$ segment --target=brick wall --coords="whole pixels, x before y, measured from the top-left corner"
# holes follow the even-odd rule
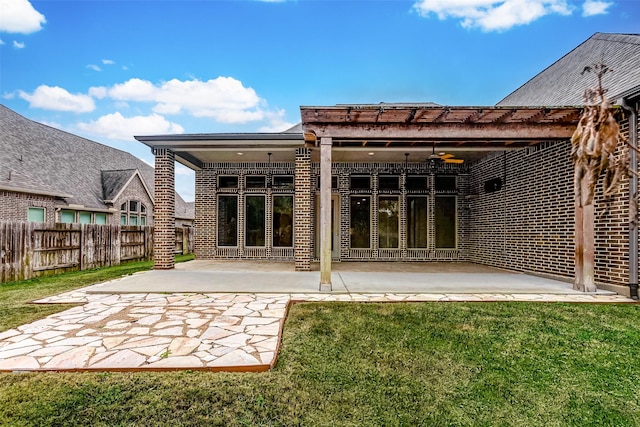
[[[155,203],[154,252],[154,265],[156,269],[170,269],[174,267],[175,228],[175,156],[172,151],[164,149],[159,149],[155,151]]]
[[[119,210],[122,203],[132,200],[136,200],[144,204],[146,208],[146,225],[153,225],[153,219],[154,205],[139,177],[137,175],[122,192],[118,199],[114,201],[113,207]],[[109,215],[111,223],[109,224],[116,225],[120,224],[120,215],[119,213],[115,215]]]
[[[28,207],[34,207],[45,208],[45,216],[46,222],[56,222],[56,206],[64,203],[60,200],[50,196],[38,195],[0,190],[0,221],[27,221],[28,217]]]
[[[469,172],[467,166],[439,163],[433,168],[427,163],[333,163],[332,174],[338,179],[338,187],[332,189],[332,194],[340,196],[340,219],[340,260],[402,260],[463,261],[468,259],[469,212],[469,202],[466,197],[469,187]],[[307,270],[316,255],[314,248],[317,244],[315,232],[319,164],[311,163],[310,152],[307,148],[298,150],[295,163],[212,163],[203,165],[203,169],[196,172],[196,235],[195,254],[200,259],[282,259],[295,260],[297,270]],[[403,185],[396,191],[387,192],[378,190],[378,175],[395,175],[401,183],[406,173],[428,175],[430,187],[420,194],[429,199],[428,248],[407,249],[405,192]],[[269,166],[273,175],[294,175],[294,189],[283,192],[294,195],[294,249],[271,248],[271,200],[278,190],[272,189],[247,189],[245,183],[247,175],[263,175]],[[433,220],[435,195],[433,178],[434,174],[453,175],[457,176],[457,213],[458,219],[456,249],[435,249],[436,226]],[[352,174],[362,174],[371,176],[371,188],[363,192],[371,196],[371,248],[350,250],[350,178]],[[244,197],[250,194],[264,194],[266,201],[265,222],[266,240],[264,248],[244,248]],[[399,248],[383,249],[378,248],[377,204],[380,194],[398,198],[400,209],[399,224]],[[217,243],[217,202],[220,195],[238,195],[237,247],[220,247]],[[231,175],[238,177],[238,188],[217,188],[218,176]]]
[[[470,179],[470,236],[469,258],[472,262],[519,271],[561,277],[571,281],[574,276],[574,238],[575,217],[573,183],[573,165],[569,157],[571,147],[569,141],[558,143],[543,143],[536,146],[514,151],[492,153],[472,165]],[[625,180],[614,197],[603,199],[600,183],[595,198],[596,225],[595,230],[595,279],[597,284],[625,286],[628,282],[628,181]],[[486,192],[484,186],[485,182],[500,177],[503,189],[493,192]],[[628,124],[624,122],[622,127],[624,134],[628,133]]]
[[[315,184],[312,186],[311,175],[311,168],[310,149],[306,148],[296,148],[295,173],[294,184],[295,184],[294,207],[294,247],[295,267],[296,271],[309,271],[312,254],[312,232],[313,228],[312,219],[312,208],[311,191],[315,189]]]

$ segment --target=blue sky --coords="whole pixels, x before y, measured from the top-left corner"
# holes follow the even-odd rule
[[[152,164],[150,149],[134,140],[133,135],[184,133],[281,131],[299,121],[299,105],[395,102],[432,102],[451,105],[493,105],[596,32],[640,33],[640,0],[338,0],[256,1],[240,0],[160,1],[154,0],[56,1],[0,0],[0,103],[29,118],[129,152]],[[177,189],[186,200],[193,200],[193,173],[180,165],[177,169]]]

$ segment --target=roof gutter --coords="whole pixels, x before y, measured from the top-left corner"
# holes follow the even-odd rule
[[[637,209],[638,189],[638,156],[637,152],[638,144],[638,100],[633,101],[629,98],[624,97],[619,99],[618,104],[622,106],[629,114],[629,142],[634,149],[630,149],[630,156],[629,193],[629,280],[630,297],[635,300],[639,300],[638,291],[638,215]]]

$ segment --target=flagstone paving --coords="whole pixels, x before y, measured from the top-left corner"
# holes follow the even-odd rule
[[[181,293],[161,294],[147,293],[117,294],[90,294],[81,289],[36,301],[34,303],[57,303],[82,304],[40,320],[0,333],[0,371],[121,370],[151,370],[196,369],[259,371],[275,366],[282,328],[288,305],[292,302],[305,301],[383,302],[523,301],[601,303],[629,303],[635,301],[619,295],[574,294],[558,295],[536,294],[267,294],[225,294]]]

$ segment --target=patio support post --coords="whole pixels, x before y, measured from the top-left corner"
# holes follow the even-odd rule
[[[154,149],[155,161],[154,219],[154,269],[173,269],[175,265],[174,253],[175,239],[175,155],[171,150],[165,149]]]
[[[310,149],[305,147],[296,149],[295,167],[294,226],[294,249],[295,271],[310,271],[311,255],[311,164]]]
[[[331,276],[331,257],[332,251],[331,244],[332,236],[331,181],[331,160],[332,138],[328,137],[322,137],[320,143],[320,267],[321,271],[320,278],[320,291],[332,291]]]

